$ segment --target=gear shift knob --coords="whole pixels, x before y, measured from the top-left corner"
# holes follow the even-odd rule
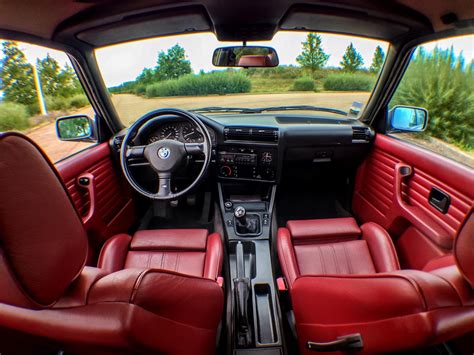
[[[242,206],[237,206],[234,211],[234,215],[237,219],[241,219],[245,217],[246,213],[246,211],[244,207]]]

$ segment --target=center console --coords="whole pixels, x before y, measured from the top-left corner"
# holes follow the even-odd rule
[[[226,283],[230,288],[231,310],[232,314],[229,332],[231,337],[233,354],[250,354],[259,353],[271,355],[283,355],[283,348],[282,327],[272,262],[271,239],[272,233],[272,217],[276,191],[276,184],[260,178],[255,173],[266,167],[277,169],[276,166],[261,164],[263,152],[257,149],[252,153],[239,153],[247,156],[243,160],[242,155],[234,154],[230,157],[228,153],[218,155],[223,158],[230,161],[220,163],[221,168],[227,166],[234,172],[231,179],[226,176],[219,181],[218,186],[220,208],[224,223],[228,254],[230,282]]]

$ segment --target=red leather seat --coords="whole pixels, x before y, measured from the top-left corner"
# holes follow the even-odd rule
[[[309,341],[321,343],[334,341],[338,337],[360,333],[364,344],[363,353],[373,353],[404,350],[441,342],[463,335],[474,330],[474,293],[472,286],[474,279],[474,218],[471,214],[457,240],[458,247],[454,249],[454,255],[432,264],[430,269],[425,271],[400,269],[395,249],[388,233],[375,223],[366,223],[359,228],[352,218],[301,221],[289,221],[286,228],[279,228],[277,245],[279,258],[283,273],[289,287],[295,317],[300,349],[302,353],[313,353],[306,348]]]
[[[171,271],[188,275],[216,280],[219,275],[222,266],[223,254],[221,237],[217,232],[209,235],[206,229],[173,229],[171,230],[145,230],[139,231],[132,237],[126,234],[121,234],[109,239],[103,247],[98,262],[98,267],[111,272],[131,268],[154,268]]]
[[[122,233],[108,241],[101,255],[100,268],[84,267],[87,254],[87,238],[80,219],[62,182],[54,168],[37,146],[24,136],[14,133],[0,134],[0,353],[44,353],[56,352],[60,349],[75,353],[108,352],[136,353],[209,354],[215,351],[216,334],[223,307],[223,291],[216,281],[222,262],[222,245],[218,234],[207,235],[207,231],[195,230],[139,231],[133,238]]]

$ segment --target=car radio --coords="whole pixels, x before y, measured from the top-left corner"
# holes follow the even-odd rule
[[[277,151],[278,150],[270,148],[254,148],[234,146],[227,146],[220,149],[224,149],[218,152],[218,173],[220,178],[246,179],[270,181],[276,181]]]

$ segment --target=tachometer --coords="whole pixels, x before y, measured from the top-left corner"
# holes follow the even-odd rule
[[[189,143],[202,143],[204,140],[202,134],[191,124],[184,124],[182,130],[182,135],[185,141]]]
[[[179,131],[177,127],[173,125],[170,124],[162,126],[159,130],[159,133],[160,139],[165,140],[163,139],[179,140]]]

